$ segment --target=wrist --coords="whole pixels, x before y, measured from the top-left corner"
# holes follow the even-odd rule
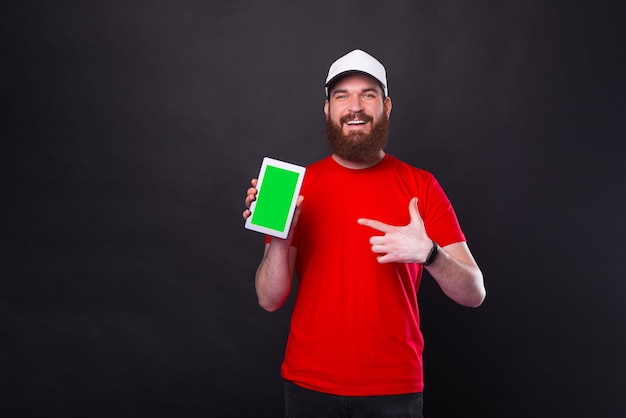
[[[432,264],[436,259],[439,252],[439,248],[436,242],[433,239],[432,243],[433,245],[429,253],[426,258],[426,260],[421,264],[424,266],[428,266]]]

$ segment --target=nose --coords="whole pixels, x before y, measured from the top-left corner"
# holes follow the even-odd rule
[[[361,112],[363,109],[361,101],[360,96],[356,95],[354,95],[349,97],[348,109],[352,112],[354,113]]]

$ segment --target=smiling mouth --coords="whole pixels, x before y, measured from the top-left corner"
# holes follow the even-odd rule
[[[352,127],[356,127],[365,125],[371,122],[373,123],[373,118],[369,115],[362,112],[354,113],[345,115],[341,118],[340,118],[339,122],[344,125]]]

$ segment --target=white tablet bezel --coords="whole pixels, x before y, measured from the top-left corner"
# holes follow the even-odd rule
[[[245,224],[245,228],[254,231],[285,239],[288,235],[291,225],[301,187],[304,177],[306,169],[305,167],[283,161],[268,157],[265,157],[262,162],[257,183],[257,200],[253,201],[250,208],[251,214],[246,220]],[[291,197],[291,201],[287,219],[283,229],[277,230],[266,226],[253,223],[254,211],[259,199],[263,205],[262,197],[263,183],[266,171],[270,166],[297,173],[298,177],[296,183],[293,195]]]

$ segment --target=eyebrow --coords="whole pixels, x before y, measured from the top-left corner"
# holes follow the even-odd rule
[[[361,90],[361,93],[370,92],[375,92],[376,94],[380,94],[379,93],[375,87],[369,87]],[[349,91],[346,89],[335,89],[337,90],[333,90],[332,95],[333,97],[335,94],[342,93],[346,93]]]

